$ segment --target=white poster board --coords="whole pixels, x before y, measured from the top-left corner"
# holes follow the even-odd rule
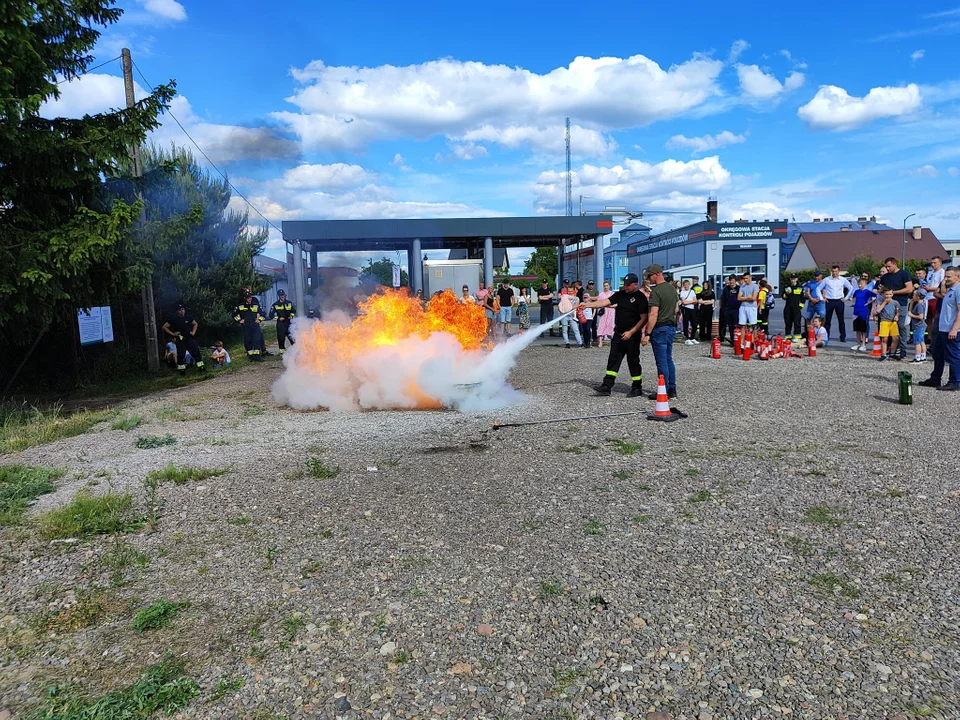
[[[78,323],[80,342],[82,346],[114,341],[111,307],[106,306],[83,309],[78,309]]]
[[[392,269],[392,284],[394,288],[399,288],[401,284],[401,270],[399,266],[393,264]]]

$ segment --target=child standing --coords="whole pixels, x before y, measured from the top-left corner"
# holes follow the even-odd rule
[[[859,352],[866,352],[869,328],[870,304],[877,295],[871,290],[867,289],[867,279],[861,276],[858,280],[858,289],[852,293],[851,298],[854,303],[853,313],[854,317],[853,327],[856,334],[857,344],[852,349]]]
[[[881,362],[889,358],[899,361],[897,351],[899,343],[899,332],[898,325],[900,306],[893,298],[893,289],[885,289],[883,293],[883,300],[879,303],[875,303],[874,314],[879,323],[879,336],[881,340],[883,351],[879,359]],[[887,347],[888,337],[890,342],[889,351]]]
[[[918,289],[914,294],[909,304],[907,312],[910,319],[910,328],[915,349],[914,363],[923,362],[926,358],[926,346],[925,341],[926,321],[928,302],[922,289]]]

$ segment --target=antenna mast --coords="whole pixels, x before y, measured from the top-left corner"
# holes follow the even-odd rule
[[[566,216],[573,216],[572,191],[571,145],[571,129],[570,118],[567,116],[565,126],[566,171],[566,203],[565,212]]]

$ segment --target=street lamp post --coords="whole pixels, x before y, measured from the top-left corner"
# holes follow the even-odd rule
[[[903,220],[902,248],[902,256],[901,269],[905,268],[906,254],[906,244],[907,246],[905,227],[906,229],[906,221],[910,218],[916,215],[916,213],[912,213]]]

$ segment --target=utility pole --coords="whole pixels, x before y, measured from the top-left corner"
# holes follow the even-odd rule
[[[142,291],[142,299],[144,319],[144,327],[147,350],[147,366],[150,372],[159,372],[160,365],[155,305],[151,275]],[[132,71],[132,61],[129,49],[123,48],[121,52],[126,104],[127,108],[132,108],[135,104],[134,85]],[[144,174],[140,154],[140,148],[132,145],[129,151],[132,164],[132,174],[134,178],[139,178]],[[141,230],[145,223],[145,209],[141,208],[139,225]],[[142,202],[142,194],[138,189],[137,194]]]
[[[572,216],[572,177],[571,154],[571,127],[570,118],[567,116],[565,124],[566,179],[565,190],[565,216]]]

